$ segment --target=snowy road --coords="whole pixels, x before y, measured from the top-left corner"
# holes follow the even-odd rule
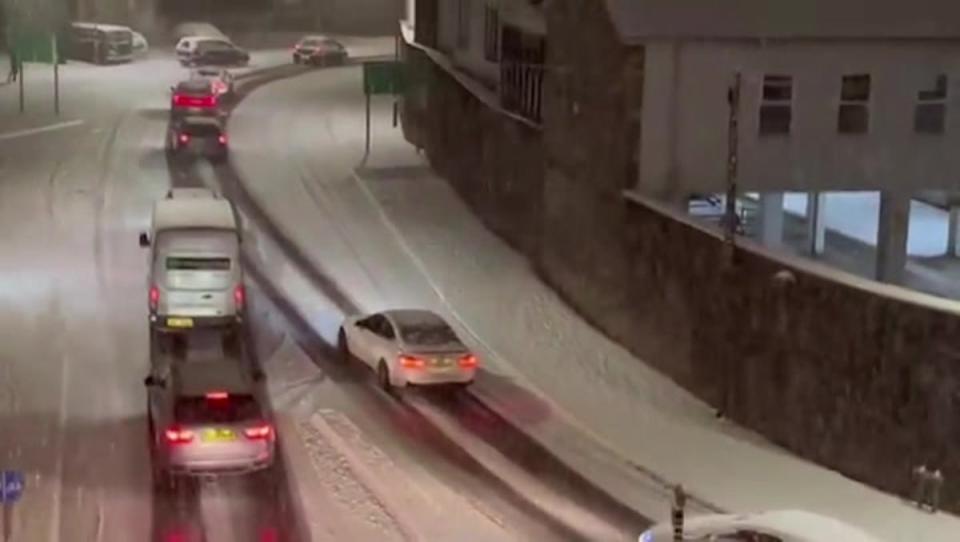
[[[288,288],[312,284],[287,249],[252,227],[246,255],[252,265],[250,292],[252,339],[266,368],[284,454],[275,477],[238,478],[192,483],[173,494],[155,494],[151,489],[142,382],[148,363],[145,309],[146,258],[136,242],[138,232],[148,226],[150,205],[172,185],[219,184],[229,172],[213,170],[208,163],[168,163],[163,151],[168,90],[185,72],[160,51],[135,64],[103,68],[71,63],[62,70],[64,117],[50,116],[49,75],[32,66],[28,87],[28,115],[17,116],[14,88],[0,86],[0,227],[5,232],[0,258],[0,467],[26,471],[29,487],[13,516],[14,540],[45,541],[446,540],[570,540],[584,537],[499,480],[503,462],[483,447],[484,432],[501,431],[496,422],[478,417],[483,412],[444,398],[424,398],[426,408],[440,400],[431,418],[374,390],[364,373],[340,365],[322,345],[323,341],[284,305],[285,294],[270,288],[278,281]],[[466,417],[473,417],[474,448],[468,451],[437,426],[447,420],[463,431]],[[540,474],[549,481],[555,475],[547,465]],[[318,311],[331,304],[318,297]],[[608,522],[585,517],[601,528]],[[266,62],[282,55],[261,55]],[[282,153],[273,162],[283,168]]]

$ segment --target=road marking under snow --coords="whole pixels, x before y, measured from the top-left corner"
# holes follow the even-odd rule
[[[0,141],[2,141],[30,136],[42,133],[60,130],[77,126],[84,124],[84,120],[72,120],[34,128],[4,133],[0,133]]]

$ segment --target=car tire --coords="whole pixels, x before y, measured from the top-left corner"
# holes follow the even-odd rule
[[[377,382],[379,387],[384,391],[391,395],[396,394],[396,387],[394,387],[390,379],[390,375],[389,370],[385,362],[381,360],[378,365],[377,370]]]
[[[342,362],[346,363],[350,362],[352,358],[347,341],[344,329],[341,327],[338,333],[338,338],[337,342],[338,350],[340,355],[339,358]]]
[[[292,57],[293,61],[293,64],[297,65],[301,63],[299,58],[297,55],[293,55]]]

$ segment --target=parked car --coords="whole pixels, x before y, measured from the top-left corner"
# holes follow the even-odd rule
[[[144,35],[136,31],[132,31],[132,51],[134,56],[139,57],[145,57],[149,52],[149,45],[148,41]]]
[[[390,310],[370,315],[346,318],[340,330],[338,338],[339,348],[344,359],[358,359],[376,370],[378,384],[385,390],[390,391],[410,385],[468,385],[473,382],[478,366],[478,357],[467,348],[454,331],[441,317],[432,312],[424,310]]]
[[[67,59],[80,60],[97,64],[128,62],[133,59],[133,32],[130,28],[123,26],[84,22],[72,22],[67,30],[67,42],[65,50]]]
[[[211,85],[211,87],[215,93],[222,96],[226,95],[228,96],[233,94],[235,89],[235,77],[229,70],[221,67],[210,66],[192,69],[190,78],[193,80],[207,80]]]
[[[185,37],[204,37],[223,40],[224,41],[230,41],[227,35],[214,25],[208,22],[188,21],[176,25],[173,30],[174,42],[175,44]]]
[[[204,38],[183,38],[186,42],[193,45],[184,49],[181,55],[181,49],[176,50],[183,66],[246,66],[250,60],[250,54],[229,41]]]
[[[843,523],[835,519],[803,511],[789,510],[737,515],[729,514],[688,517],[684,524],[683,540],[691,542],[879,542],[878,540],[855,527]],[[663,523],[655,526],[638,537],[640,542],[672,542],[675,537],[670,523]]]

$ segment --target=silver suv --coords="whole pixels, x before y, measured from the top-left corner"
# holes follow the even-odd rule
[[[181,477],[194,476],[252,473],[270,468],[274,463],[276,435],[274,425],[260,401],[255,380],[236,360],[225,359],[218,361],[170,364],[167,369],[150,375],[144,381],[148,394],[148,422],[154,480],[159,488],[174,488]]]

